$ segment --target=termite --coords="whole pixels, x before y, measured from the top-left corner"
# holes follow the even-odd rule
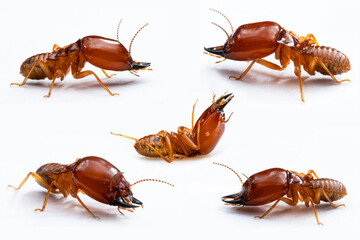
[[[345,204],[335,205],[332,203],[342,198],[347,194],[345,186],[340,182],[336,180],[328,178],[318,178],[317,174],[312,170],[310,170],[306,173],[300,173],[279,168],[272,168],[257,173],[251,176],[243,183],[240,176],[231,168],[223,164],[213,162],[215,164],[223,166],[229,169],[235,173],[241,181],[242,185],[240,192],[222,197],[222,199],[225,203],[236,206],[257,206],[266,204],[276,201],[262,216],[255,216],[255,218],[262,218],[269,214],[280,201],[282,201],[292,206],[296,206],[299,201],[304,202],[306,207],[309,207],[309,202],[311,205],[313,210],[318,224],[323,225],[319,221],[316,210],[315,204],[320,204],[320,201],[328,202],[334,209]]]
[[[212,103],[201,115],[194,125],[194,113],[196,102],[193,106],[192,115],[192,128],[190,129],[182,126],[178,127],[177,132],[168,132],[163,130],[158,133],[153,135],[149,135],[139,139],[120,134],[111,134],[122,136],[136,141],[134,147],[139,154],[150,157],[161,157],[170,164],[175,158],[182,158],[198,154],[203,155],[210,153],[215,147],[225,131],[225,125],[229,120],[231,116],[226,120],[225,119],[224,107],[230,102],[234,95],[231,93],[223,95],[216,100],[214,95]]]
[[[58,77],[62,81],[71,69],[71,73],[75,79],[83,78],[92,74],[106,91],[113,96],[119,93],[113,93],[109,90],[95,73],[91,70],[81,71],[87,61],[102,70],[106,77],[111,78],[114,74],[109,76],[104,70],[121,71],[128,71],[137,76],[136,71],[141,70],[149,70],[150,63],[133,61],[131,54],[131,48],[133,41],[136,36],[147,24],[138,30],[132,39],[129,47],[129,51],[119,42],[119,32],[120,20],[117,31],[117,40],[102,37],[93,35],[87,36],[79,40],[64,47],[60,47],[55,44],[51,53],[41,53],[28,58],[22,64],[20,68],[20,72],[25,78],[21,84],[17,83],[11,83],[11,85],[16,85],[21,86],[25,85],[28,79],[33,79],[37,80],[47,78],[52,80],[49,93],[43,97],[50,97],[55,81]]]
[[[238,61],[252,61],[247,68],[239,77],[231,76],[228,78],[238,80],[244,77],[255,63],[257,63],[274,70],[281,71],[287,67],[291,60],[293,61],[295,70],[294,72],[298,79],[300,89],[301,99],[304,103],[301,74],[301,65],[308,74],[313,75],[317,72],[326,75],[330,75],[332,79],[335,83],[339,83],[351,80],[347,79],[339,81],[333,75],[345,73],[351,69],[350,62],[347,56],[341,52],[333,48],[319,45],[313,34],[309,33],[306,37],[300,36],[291,31],[287,31],[277,23],[269,21],[259,22],[242,25],[234,31],[231,23],[225,15],[214,9],[210,9],[224,16],[229,23],[232,31],[230,36],[225,29],[214,23],[213,24],[221,28],[227,34],[227,39],[224,45],[215,47],[205,48],[210,54],[219,58],[224,58],[221,62],[227,59]],[[275,59],[280,60],[280,66],[263,59],[263,58],[275,53]]]
[[[82,206],[95,218],[99,219],[81,200],[78,195],[79,192],[87,195],[97,201],[107,205],[116,206],[120,214],[123,214],[120,209],[132,212],[136,208],[144,204],[134,197],[130,187],[140,182],[149,181],[155,181],[165,183],[172,186],[172,184],[156,179],[143,179],[131,184],[126,180],[122,172],[108,161],[102,158],[94,156],[89,156],[77,160],[73,163],[67,165],[56,163],[43,164],[36,172],[29,172],[25,178],[18,187],[8,185],[18,191],[28,179],[31,175],[35,179],[37,183],[48,190],[42,207],[34,211],[44,211],[49,197],[50,193],[61,194],[65,197],[69,195],[77,199]]]

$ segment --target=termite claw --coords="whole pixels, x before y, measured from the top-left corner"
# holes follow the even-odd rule
[[[223,47],[221,46],[217,46],[219,47],[215,47],[205,48],[204,46],[204,50],[215,55],[222,56],[223,58]]]
[[[148,67],[152,64],[151,63],[143,62],[134,62],[134,64],[132,70],[135,69],[143,69]]]

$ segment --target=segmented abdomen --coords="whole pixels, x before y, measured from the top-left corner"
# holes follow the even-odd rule
[[[322,188],[330,199],[331,201],[335,201],[340,199],[344,197],[347,194],[345,186],[340,182],[336,180],[327,178],[321,178],[319,179],[315,179],[314,182],[314,186]],[[322,193],[321,195],[321,200],[324,201],[328,202],[328,201]]]
[[[333,75],[341,74],[346,72],[350,70],[351,68],[350,62],[347,56],[341,52],[333,48],[324,46],[313,46],[311,50],[313,56],[321,60],[326,66]],[[315,67],[315,71],[325,75],[329,75],[325,69],[318,63],[316,63]]]
[[[38,54],[31,57],[30,57],[23,62],[20,68],[20,73],[25,77],[28,75],[35,62],[39,60],[39,61],[46,62],[49,57],[49,55],[52,53],[41,53],[43,54]],[[38,64],[37,64],[34,69],[31,73],[29,77],[31,79],[42,79],[46,78],[46,75],[45,74]]]
[[[65,165],[56,163],[48,163],[50,164],[45,164],[41,166],[41,167],[37,169],[36,174],[40,176],[47,184],[51,184],[51,183],[54,179],[50,175],[57,174],[64,172],[68,166],[69,165]]]
[[[139,154],[150,157],[159,157],[159,154],[154,151],[147,143],[151,144],[153,147],[163,155],[166,156],[168,155],[166,147],[164,138],[157,135],[150,135],[142,138],[137,141],[134,145],[134,147]]]

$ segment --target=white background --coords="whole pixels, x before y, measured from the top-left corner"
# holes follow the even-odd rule
[[[58,239],[69,236],[83,239],[134,238],[184,239],[197,237],[214,239],[263,237],[274,238],[290,236],[298,239],[308,236],[334,239],[348,233],[353,236],[360,223],[360,185],[358,178],[360,132],[359,31],[359,2],[355,1],[206,1],[182,1],[178,3],[167,1],[64,1],[56,3],[34,0],[2,3],[0,11],[1,36],[0,41],[0,130],[1,150],[0,185],[0,236],[14,236],[30,239],[41,238]],[[337,79],[350,78],[352,82],[336,85],[328,76],[303,74],[304,104],[300,100],[299,89],[292,62],[284,72],[278,72],[255,65],[242,81],[229,80],[228,75],[240,75],[249,63],[231,61],[215,64],[216,59],[202,53],[204,48],[225,43],[225,33],[211,24],[212,20],[231,32],[228,23],[218,14],[207,9],[211,7],[221,11],[228,16],[234,26],[257,21],[272,20],[301,35],[313,33],[320,44],[337,48],[348,55],[353,69]],[[145,178],[159,178],[175,184],[175,188],[157,183],[142,183],[133,187],[134,196],[144,202],[144,208],[121,216],[114,207],[105,205],[83,196],[84,203],[102,220],[96,222],[72,197],[51,196],[44,212],[34,212],[33,209],[41,207],[46,191],[31,178],[18,193],[6,186],[19,184],[26,174],[49,162],[72,163],[76,158],[90,155],[101,156],[116,165],[130,182]],[[152,62],[153,71],[140,71],[140,79],[128,72],[120,72],[108,81],[99,69],[87,64],[84,69],[94,69],[111,91],[121,94],[112,98],[92,76],[75,81],[70,74],[61,82],[57,80],[50,99],[42,98],[49,91],[50,81],[29,81],[24,87],[10,86],[11,82],[21,82],[24,78],[18,73],[21,64],[27,57],[51,50],[54,43],[64,46],[90,34],[116,38],[117,24],[121,17],[120,40],[127,48],[136,31],[148,21],[149,25],[139,33],[132,46],[132,57],[138,61]],[[274,166],[302,172],[313,168],[320,177],[329,177],[344,182],[349,194],[335,204],[345,203],[346,207],[332,209],[326,202],[316,207],[322,226],[317,226],[312,208],[307,208],[301,203],[294,207],[281,204],[263,220],[252,217],[266,211],[270,206],[247,207],[240,211],[221,203],[221,196],[239,191],[241,185],[234,174],[222,167],[213,165],[213,161],[225,163],[246,176]],[[213,93],[220,95],[226,91],[232,92],[235,96],[225,109],[226,114],[234,113],[218,146],[208,155],[176,161],[168,165],[164,160],[141,157],[133,148],[133,142],[127,139],[110,135],[110,130],[139,138],[162,130],[175,131],[179,125],[190,127],[192,106],[197,98],[196,117],[210,105]],[[268,60],[276,62],[271,55]]]

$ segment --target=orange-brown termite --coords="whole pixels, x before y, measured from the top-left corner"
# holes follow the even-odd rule
[[[330,75],[332,79],[335,83],[339,83],[351,80],[347,79],[339,81],[333,75],[345,73],[351,69],[350,62],[347,56],[341,52],[331,47],[319,46],[313,34],[309,33],[306,37],[300,36],[291,31],[287,31],[277,23],[269,21],[259,22],[242,25],[234,31],[230,22],[226,16],[218,11],[210,9],[219,13],[226,18],[231,27],[232,32],[230,36],[222,27],[214,23],[213,24],[221,28],[227,34],[227,40],[223,46],[204,48],[209,54],[225,60],[229,59],[237,61],[252,61],[247,69],[238,77],[230,76],[230,78],[238,80],[244,77],[255,63],[257,63],[274,70],[281,71],[285,69],[292,60],[295,68],[295,74],[298,78],[301,96],[301,100],[304,101],[303,95],[301,75],[301,65],[308,74],[313,75],[318,72],[324,75]],[[263,58],[272,54],[275,53],[275,58],[280,61],[280,66],[264,59]]]
[[[65,197],[69,195],[77,199],[82,206],[95,218],[100,219],[95,215],[91,211],[79,198],[78,193],[83,193],[97,201],[108,205],[117,206],[119,212],[123,214],[120,209],[132,212],[137,207],[142,206],[142,202],[138,200],[134,197],[130,187],[140,182],[149,181],[155,181],[165,183],[172,186],[172,184],[156,179],[143,179],[131,184],[127,182],[123,174],[116,167],[103,158],[92,156],[77,159],[74,163],[67,165],[55,163],[43,164],[35,173],[30,171],[25,178],[17,188],[13,186],[9,185],[9,187],[19,190],[31,175],[35,179],[37,183],[48,190],[48,191],[41,209],[35,209],[35,211],[42,211],[45,209],[50,193],[61,194]]]
[[[92,70],[81,71],[83,68],[86,62],[88,62],[102,70],[105,75],[109,78],[115,74],[109,76],[104,70],[121,71],[129,71],[135,75],[138,76],[135,72],[139,70],[146,70],[150,65],[150,63],[133,61],[131,54],[131,46],[135,37],[147,24],[146,24],[141,28],[140,28],[131,41],[129,51],[119,42],[119,38],[117,33],[117,40],[92,35],[84,37],[81,39],[64,47],[60,47],[56,44],[55,44],[51,53],[41,53],[28,58],[21,64],[20,72],[25,78],[21,84],[17,83],[11,83],[11,85],[15,85],[22,86],[26,83],[28,79],[33,79],[37,80],[47,78],[52,80],[49,93],[43,97],[50,97],[55,81],[58,77],[62,81],[70,71],[75,79],[83,78],[92,74],[106,91],[112,95],[118,95],[118,93],[113,93],[107,88],[96,74]],[[118,27],[118,31],[121,22],[120,20]]]
[[[225,128],[225,123],[227,123],[230,118],[225,121],[225,114],[223,110],[225,107],[233,97],[232,93],[223,95],[216,100],[214,95],[212,104],[205,110],[194,125],[194,115],[195,103],[193,107],[192,116],[192,128],[190,129],[182,126],[178,127],[178,132],[168,132],[163,130],[156,134],[143,137],[139,139],[123,135],[124,134],[111,134],[122,136],[136,141],[134,147],[139,154],[150,157],[161,157],[166,161],[170,163],[176,158],[181,158],[191,156],[198,154],[202,155],[210,153],[214,149],[224,132]]]
[[[282,201],[292,206],[296,206],[299,201],[304,202],[307,208],[311,204],[318,224],[320,224],[315,207],[315,204],[320,204],[320,201],[324,201],[329,203],[334,208],[346,205],[342,204],[336,206],[332,203],[342,198],[347,194],[345,186],[340,182],[336,180],[328,178],[319,178],[313,170],[309,170],[307,174],[303,173],[299,173],[279,168],[272,168],[257,173],[251,176],[243,183],[240,176],[232,169],[224,164],[214,163],[215,164],[223,166],[229,169],[235,173],[241,181],[242,185],[240,192],[222,197],[222,199],[225,203],[236,206],[257,206],[266,204],[276,201],[262,216],[256,216],[256,218],[262,218],[269,214],[280,201]]]

